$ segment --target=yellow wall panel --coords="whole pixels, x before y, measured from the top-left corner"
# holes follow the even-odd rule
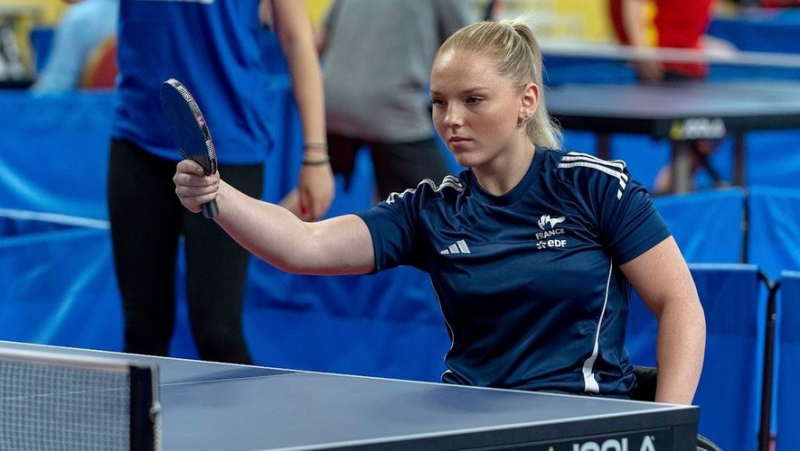
[[[10,10],[27,11],[32,15],[35,11],[35,20],[48,24],[52,24],[56,22],[63,11],[68,5],[61,0],[0,0],[0,14],[7,6]]]
[[[608,42],[612,40],[613,35],[607,11],[607,0],[504,0],[504,6],[501,14],[501,18],[520,18],[533,27],[539,38],[546,39],[559,39],[580,40],[594,42]]]

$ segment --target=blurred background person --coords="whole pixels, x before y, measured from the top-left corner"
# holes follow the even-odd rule
[[[52,47],[45,65],[30,88],[32,92],[41,93],[71,91],[79,88],[82,76],[93,52],[106,41],[115,36],[120,0],[63,0],[72,5],[67,8],[61,17],[54,31]]]
[[[609,0],[610,14],[614,31],[621,44],[637,48],[671,48],[699,50],[704,48],[705,35],[711,19],[714,0]],[[660,61],[653,59],[631,61],[640,81],[647,83],[658,83],[669,80],[704,79],[708,76],[708,66],[704,63],[673,61]]]
[[[635,49],[663,48],[669,49],[701,50],[711,48],[718,49],[725,46],[724,42],[710,38],[706,34],[713,12],[716,0],[609,0],[609,10],[614,32],[620,43]],[[639,81],[646,84],[659,84],[667,82],[692,81],[702,81],[707,79],[709,72],[708,63],[670,60],[642,59],[630,61]],[[721,184],[722,180],[707,160],[720,141],[704,140],[695,140],[691,142],[692,156],[692,174],[704,166],[716,184]],[[655,194],[665,194],[673,191],[671,165],[667,164],[657,175],[653,190]]]
[[[174,327],[176,304],[175,284],[179,242],[183,238],[186,269],[187,304],[191,331],[201,359],[246,364],[252,362],[242,329],[243,302],[250,259],[249,253],[236,244],[214,222],[187,212],[175,198],[171,180],[175,163],[181,158],[168,132],[159,101],[160,86],[167,78],[179,79],[196,98],[211,128],[218,153],[219,169],[238,188],[259,199],[263,193],[266,156],[273,145],[268,126],[270,119],[268,73],[263,63],[259,39],[261,31],[259,8],[269,8],[291,74],[293,94],[298,105],[306,148],[299,181],[304,220],[315,220],[325,214],[333,198],[334,182],[326,153],[317,146],[325,140],[324,110],[321,77],[311,24],[302,0],[280,0],[192,1],[123,1],[120,6],[118,43],[119,71],[116,112],[111,134],[108,179],[108,206],[116,274],[123,305],[125,352],[168,356]]]
[[[346,190],[352,175],[358,150],[365,145],[369,150],[374,169],[378,198],[385,199],[391,192],[401,192],[427,178],[439,182],[452,172],[435,137],[430,114],[427,87],[433,57],[440,44],[454,31],[476,20],[473,2],[459,0],[334,0],[317,32],[317,46],[322,57],[329,153],[334,173],[344,176]],[[299,213],[296,192],[291,192],[281,204],[295,213]]]

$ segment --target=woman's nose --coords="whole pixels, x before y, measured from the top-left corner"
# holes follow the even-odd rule
[[[458,106],[449,105],[445,114],[444,121],[445,126],[450,127],[460,127],[463,123],[463,114],[461,110]]]

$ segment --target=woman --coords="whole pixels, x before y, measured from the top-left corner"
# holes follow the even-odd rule
[[[176,202],[169,179],[180,156],[166,126],[158,95],[162,81],[172,77],[181,81],[196,97],[212,130],[215,144],[220,147],[219,165],[226,173],[227,181],[249,195],[260,199],[264,184],[265,164],[274,140],[269,131],[271,116],[268,73],[259,44],[262,25],[260,20],[268,11],[275,23],[275,30],[291,73],[292,89],[302,125],[305,164],[299,171],[298,184],[304,220],[317,220],[325,214],[334,196],[334,181],[325,146],[324,100],[318,59],[314,48],[312,28],[302,0],[251,0],[243,1],[121,1],[119,15],[117,101],[111,133],[108,180],[108,204],[116,276],[121,297],[125,328],[124,351],[138,354],[169,355],[176,313],[176,266],[181,242],[186,264],[186,300],[192,334],[200,359],[249,365],[252,361],[243,331],[242,312],[250,255],[216,226],[200,216],[190,214]]]
[[[541,55],[531,29],[517,22],[481,23],[460,29],[441,46],[434,61],[430,83],[434,125],[458,163],[470,169],[437,185],[426,179],[416,189],[394,194],[371,210],[314,223],[302,222],[283,209],[242,195],[216,176],[206,177],[193,161],[179,162],[174,180],[182,205],[197,213],[203,204],[216,198],[221,212],[215,221],[244,247],[275,266],[290,272],[314,274],[363,274],[410,264],[430,273],[453,343],[446,357],[445,382],[505,388],[627,397],[636,384],[624,347],[630,285],[636,289],[659,320],[658,353],[659,368],[658,401],[688,404],[692,401],[702,365],[705,336],[704,316],[690,273],[663,220],[655,210],[645,189],[630,177],[622,161],[607,162],[588,155],[557,150],[560,138],[548,115],[544,104]]]

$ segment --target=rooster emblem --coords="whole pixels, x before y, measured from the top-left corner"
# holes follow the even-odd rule
[[[550,215],[542,215],[538,221],[538,226],[543,230],[552,229],[558,224],[565,221],[565,217],[564,216],[552,219]],[[549,226],[547,228],[544,226]]]

